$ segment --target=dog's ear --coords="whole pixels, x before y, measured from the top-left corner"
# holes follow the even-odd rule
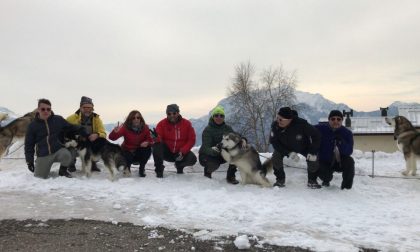
[[[83,136],[79,135],[76,135],[75,137],[77,141],[82,141],[82,142],[87,140],[87,138]]]

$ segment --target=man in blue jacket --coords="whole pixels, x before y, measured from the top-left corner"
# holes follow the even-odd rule
[[[34,176],[42,178],[48,178],[53,162],[59,162],[61,165],[59,169],[59,176],[71,177],[67,170],[68,167],[71,162],[71,152],[63,146],[63,140],[65,132],[79,134],[86,137],[88,135],[82,127],[68,123],[63,117],[54,114],[51,109],[51,102],[46,99],[39,99],[38,104],[37,113],[34,120],[29,124],[25,138],[25,157],[29,171],[34,172]],[[37,158],[35,164],[34,163],[35,150]]]
[[[332,110],[328,117],[328,124],[319,124],[315,126],[321,132],[321,143],[318,156],[319,160],[319,176],[323,182],[322,185],[328,187],[333,177],[333,172],[342,172],[342,178],[341,189],[351,189],[355,172],[354,161],[351,155],[353,151],[353,135],[351,131],[342,125],[343,115],[339,110]]]

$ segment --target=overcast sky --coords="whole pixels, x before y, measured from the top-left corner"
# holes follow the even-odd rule
[[[342,102],[357,110],[373,110],[397,100],[409,102],[420,102],[420,1],[318,0],[276,0],[272,1],[260,0],[192,0],[188,1],[92,0],[0,0],[0,106],[6,107],[20,115],[35,108],[37,99],[43,97],[51,99],[56,114],[67,116],[78,109],[81,95],[92,97],[97,111],[105,122],[122,121],[131,109],[139,109],[148,123],[153,123],[164,117],[166,104],[177,103],[186,118],[203,116],[226,95],[234,73],[234,66],[249,60],[258,70],[282,65],[286,70],[298,72],[298,90],[321,94],[335,102]]]

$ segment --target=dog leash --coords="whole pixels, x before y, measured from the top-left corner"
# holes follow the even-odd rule
[[[9,150],[3,158],[6,159],[22,159],[20,158],[6,158],[11,155],[21,148],[21,147],[25,145],[23,144],[17,148],[12,152],[9,153]]]

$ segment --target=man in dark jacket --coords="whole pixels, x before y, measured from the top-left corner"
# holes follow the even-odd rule
[[[208,125],[204,130],[202,134],[202,144],[199,150],[199,160],[200,164],[204,167],[204,176],[211,178],[211,174],[220,167],[220,165],[227,162],[221,157],[220,150],[217,146],[221,141],[224,134],[227,134],[233,132],[233,130],[230,125],[225,124],[225,115],[224,108],[219,105],[212,110]],[[232,165],[229,165],[226,178],[228,183],[235,184],[240,183],[235,179],[235,174],[237,170],[236,166]]]
[[[351,189],[352,187],[355,170],[354,161],[351,155],[353,151],[353,136],[352,132],[342,125],[343,115],[339,110],[332,110],[328,117],[328,124],[321,124],[314,126],[321,132],[321,144],[318,157],[320,162],[319,176],[323,182],[322,183],[323,186],[329,186],[332,179],[334,171],[338,172],[342,172],[342,178],[341,189]]]
[[[283,163],[283,158],[286,156],[297,162],[299,159],[298,153],[302,154],[306,158],[308,169],[308,187],[313,189],[322,187],[317,182],[317,176],[318,164],[317,155],[320,143],[320,133],[311,125],[307,121],[296,116],[296,114],[288,107],[283,107],[278,111],[277,121],[273,122],[271,128],[270,142],[273,146],[274,150],[272,158],[274,173],[276,177],[276,182],[273,186],[281,187],[285,187],[285,175]]]
[[[34,121],[29,124],[25,138],[25,157],[29,171],[34,172],[34,176],[42,178],[47,178],[50,172],[52,164],[55,162],[60,162],[59,176],[65,176],[71,178],[71,176],[67,169],[71,162],[71,152],[63,146],[64,132],[72,132],[87,136],[87,134],[83,129],[78,126],[73,125],[69,123],[62,117],[58,115],[54,115],[51,109],[51,102],[46,99],[40,99],[38,102],[38,111],[34,120]],[[36,163],[34,166],[34,159],[35,149],[36,151]]]
[[[179,108],[177,104],[171,104],[167,106],[166,112],[167,116],[158,123],[154,132],[153,158],[154,158],[156,176],[162,179],[164,167],[163,162],[165,161],[170,162],[174,162],[177,170],[177,174],[183,174],[184,167],[188,166],[192,166],[197,162],[197,158],[191,150],[195,143],[196,137],[194,129],[190,121],[181,117]]]

